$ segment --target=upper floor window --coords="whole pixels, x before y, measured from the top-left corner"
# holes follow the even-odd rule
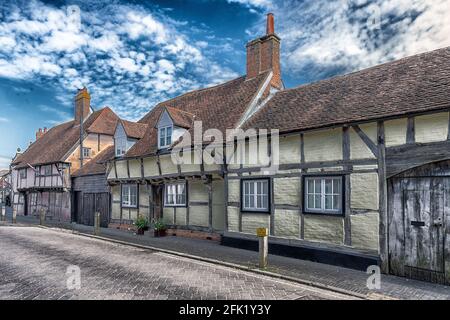
[[[91,156],[91,149],[89,148],[83,147],[83,153],[82,151],[83,158],[90,158]]]
[[[166,184],[165,187],[165,206],[185,206],[186,204],[186,185],[185,181],[180,183],[176,183]]]
[[[342,193],[343,176],[339,177],[306,177],[304,181],[305,198],[304,209],[305,212],[313,213],[334,214],[338,215],[343,213],[342,207],[343,203],[343,191]]]
[[[125,154],[127,150],[127,141],[125,137],[120,137],[122,138],[116,138],[115,141],[115,152],[116,156],[121,156]]]
[[[169,147],[172,143],[172,135],[173,127],[171,126],[168,126],[164,127],[160,127],[159,130],[159,138],[158,147],[161,148],[165,148]]]
[[[25,168],[26,169],[21,169],[19,172],[20,178],[23,179],[27,178],[27,169]]]
[[[44,169],[44,175],[47,176],[51,175],[51,165],[47,165],[43,167]]]
[[[241,196],[242,200],[242,211],[268,212],[269,212],[269,179],[259,179],[257,180],[242,180]]]

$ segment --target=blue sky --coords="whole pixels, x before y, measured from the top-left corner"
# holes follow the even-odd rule
[[[450,45],[450,27],[447,21],[450,14],[450,0],[304,0],[279,0],[104,1],[13,1],[3,0],[0,4],[0,168],[6,166],[18,147],[25,149],[39,127],[49,127],[72,118],[72,99],[78,87],[87,86],[91,94],[94,109],[108,105],[123,118],[137,120],[146,113],[158,102],[190,90],[216,84],[245,74],[245,43],[264,34],[266,12],[275,13],[276,31],[282,39],[282,69],[285,86],[291,87],[358,70],[388,61]]]

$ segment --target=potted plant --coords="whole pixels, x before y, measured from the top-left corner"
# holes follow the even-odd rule
[[[164,222],[160,219],[159,219],[154,222],[154,236],[157,237],[162,237],[166,236],[166,232],[167,228]]]
[[[148,222],[146,218],[142,216],[138,216],[138,217],[135,222],[135,225],[137,229],[137,232],[135,232],[139,235],[143,235],[145,230],[148,226]]]

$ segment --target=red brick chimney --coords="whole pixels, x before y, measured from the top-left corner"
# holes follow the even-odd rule
[[[90,96],[88,91],[86,87],[82,88],[84,89],[79,89],[76,96],[75,97],[75,103],[74,118],[76,122],[76,124],[79,124],[81,119],[83,120],[87,118],[90,113]]]
[[[280,89],[282,88],[280,61],[280,38],[275,34],[274,19],[274,15],[270,12],[267,17],[266,35],[262,37],[249,42],[247,45],[247,79],[253,78],[263,72],[271,70],[273,73],[273,77],[271,83],[272,86]]]
[[[36,130],[36,140],[38,140],[44,133],[42,130],[42,128],[39,128],[37,132]]]

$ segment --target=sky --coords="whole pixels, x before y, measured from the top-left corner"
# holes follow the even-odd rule
[[[97,110],[105,106],[111,107],[121,118],[137,121],[159,102],[188,91],[221,83],[245,74],[245,46],[248,41],[264,35],[266,14],[271,11],[275,16],[275,30],[281,39],[281,60],[283,80],[288,88],[363,69],[371,66],[450,45],[450,0],[243,0],[89,1],[16,1],[2,0],[0,4],[0,168],[7,167],[17,148],[24,150],[35,137],[37,128],[50,127],[73,118],[73,98],[78,88],[86,86],[91,94],[93,108]]]

